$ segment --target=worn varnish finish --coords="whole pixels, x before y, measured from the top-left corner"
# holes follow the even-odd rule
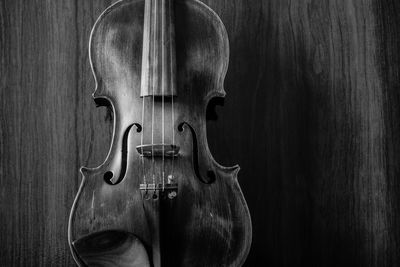
[[[99,19],[94,27],[90,43],[90,57],[97,83],[94,99],[107,99],[115,114],[114,135],[109,155],[101,166],[92,169],[82,168],[83,180],[71,212],[69,231],[69,239],[74,257],[81,266],[132,266],[131,259],[136,255],[143,258],[143,250],[147,249],[149,259],[135,266],[230,266],[234,267],[242,265],[249,252],[251,240],[251,223],[248,209],[237,180],[238,166],[224,167],[215,162],[208,148],[206,134],[206,106],[212,98],[225,96],[223,83],[228,65],[229,47],[225,28],[215,13],[201,2],[194,0],[174,1],[176,17],[175,41],[177,53],[176,68],[176,88],[174,93],[164,89],[164,84],[172,84],[172,80],[161,71],[157,60],[163,61],[158,54],[163,55],[161,45],[165,41],[156,36],[153,41],[148,42],[149,35],[157,35],[159,25],[149,28],[148,16],[143,19],[144,13],[150,13],[148,5],[157,1],[129,0],[119,2],[107,9]],[[179,155],[175,158],[147,158],[141,159],[136,147],[145,144],[164,144],[180,146]],[[142,185],[165,185],[170,174],[178,190],[159,192],[139,190]],[[170,107],[173,103],[151,97],[141,98],[142,93],[147,94],[165,94],[164,98],[174,94],[174,108]],[[106,173],[113,173],[111,183],[104,178]],[[162,114],[174,113],[171,119],[162,118]],[[154,70],[143,75],[141,69],[143,65],[146,70]],[[114,230],[119,230],[121,238],[114,237]],[[153,77],[141,83],[140,77]],[[141,51],[143,42],[147,47],[146,52]],[[148,49],[154,55],[150,60]],[[155,90],[158,85],[164,90]],[[166,60],[165,64],[171,64],[170,60]],[[160,84],[157,80],[166,81]]]
[[[245,266],[255,266],[262,261],[265,266],[346,266],[395,266],[399,264],[400,222],[400,183],[398,179],[400,155],[399,38],[399,4],[395,1],[368,0],[364,1],[277,0],[265,1],[211,0],[204,2],[219,14],[227,29],[230,41],[230,62],[225,85],[228,94],[223,109],[218,109],[219,121],[208,123],[208,138],[213,154],[219,163],[227,165],[238,162],[241,167],[239,179],[251,212],[254,233],[252,247]],[[0,251],[0,260],[3,266],[73,266],[67,243],[67,224],[69,209],[81,179],[77,170],[80,165],[97,166],[106,156],[113,127],[105,109],[96,110],[89,95],[95,88],[87,57],[88,36],[95,19],[112,1],[95,0],[79,1],[37,1],[5,0],[0,3],[1,157],[0,176],[0,239],[5,244]]]

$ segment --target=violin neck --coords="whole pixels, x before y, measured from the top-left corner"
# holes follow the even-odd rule
[[[145,0],[143,47],[141,81],[141,97],[148,96],[176,96],[176,64],[175,41],[175,29],[174,6],[174,0]]]

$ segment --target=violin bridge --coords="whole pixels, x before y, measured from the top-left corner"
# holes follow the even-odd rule
[[[158,157],[162,157],[164,154],[164,157],[175,157],[179,155],[179,153],[180,147],[175,145],[163,144],[147,144],[143,145],[140,145],[136,147],[137,151],[141,156],[146,157],[153,157],[151,156]]]
[[[169,199],[174,199],[177,195],[178,189],[178,185],[175,183],[166,183],[164,184],[160,183],[158,184],[151,183],[147,184],[140,184],[140,188],[142,195],[143,199],[149,199],[151,198],[156,199],[160,197],[165,197]]]

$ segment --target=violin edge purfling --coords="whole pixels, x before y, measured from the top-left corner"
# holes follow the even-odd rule
[[[105,161],[96,168],[81,168],[82,181],[70,213],[68,235],[71,253],[79,266],[133,266],[218,266],[242,266],[250,249],[252,234],[250,213],[237,179],[238,167],[223,167],[214,160],[208,147],[205,115],[208,103],[213,97],[225,97],[223,85],[228,66],[229,46],[226,30],[219,17],[209,7],[197,0],[165,0],[158,3],[154,0],[122,0],[117,2],[104,11],[93,27],[89,47],[90,60],[96,84],[93,96],[96,101],[105,100],[111,105],[114,115],[114,128],[111,146]],[[162,10],[174,10],[174,30],[165,26],[168,17]],[[151,61],[145,63],[142,57],[150,51],[154,54]],[[152,9],[150,13],[145,11],[145,1]],[[147,71],[145,76],[149,82],[143,82],[144,65]],[[145,24],[154,26],[147,32]],[[168,3],[173,3],[173,9],[168,9]],[[153,36],[151,43],[145,36]],[[165,47],[176,50],[167,52]],[[142,49],[147,41],[147,50]]]

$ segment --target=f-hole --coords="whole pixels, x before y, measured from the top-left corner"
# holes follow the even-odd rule
[[[215,174],[212,170],[207,172],[207,178],[209,179],[204,179],[201,174],[200,169],[198,151],[198,142],[197,138],[196,133],[192,126],[186,122],[182,122],[182,123],[178,125],[178,130],[183,133],[184,127],[185,124],[190,130],[192,136],[193,148],[193,165],[195,173],[198,179],[202,182],[206,184],[211,184],[216,181],[214,180],[216,179]]]
[[[105,172],[103,177],[105,182],[110,185],[116,185],[120,183],[124,178],[126,173],[127,167],[128,144],[128,141],[129,133],[132,127],[135,126],[138,133],[142,132],[142,127],[139,123],[134,123],[129,126],[125,131],[123,136],[121,154],[122,152],[121,163],[120,174],[118,178],[115,177],[113,172],[109,171]]]

